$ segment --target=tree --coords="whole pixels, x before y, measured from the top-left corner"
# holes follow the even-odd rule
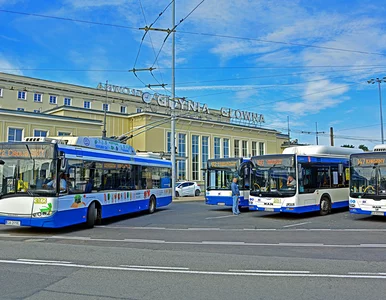
[[[341,147],[350,148],[356,148],[352,145],[344,144],[346,145],[342,145]]]
[[[368,147],[362,144],[358,146],[358,148],[363,150],[364,151],[369,151]]]

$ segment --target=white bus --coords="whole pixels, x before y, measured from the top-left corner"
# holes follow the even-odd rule
[[[171,162],[166,160],[150,158],[137,155],[131,146],[113,140],[91,137],[75,137],[68,136],[53,138],[28,138],[22,142],[0,143],[0,224],[19,226],[31,226],[57,228],[75,224],[84,223],[89,227],[105,218],[140,211],[154,212],[156,208],[168,205],[172,200],[171,175]]]
[[[322,215],[330,213],[332,208],[348,207],[349,203],[348,198],[349,176],[349,154],[362,152],[362,150],[349,148],[325,146],[298,146],[284,149],[283,154],[257,156],[251,158],[253,166],[252,185],[249,204],[250,210],[266,211],[271,212],[302,213],[317,211]],[[291,184],[286,183],[290,175],[295,181]]]
[[[375,215],[386,216],[386,152],[379,150],[385,147],[375,147],[373,152],[367,152],[359,154],[353,154],[350,158],[350,192],[349,205],[350,213],[355,214]]]

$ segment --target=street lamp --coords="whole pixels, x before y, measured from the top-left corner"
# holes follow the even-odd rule
[[[380,83],[382,82],[386,82],[386,76],[382,78],[384,79],[375,78],[377,79],[371,79],[367,81],[369,85],[370,84],[374,84],[376,81],[378,84],[379,95],[380,103],[380,113],[381,131],[381,138],[382,144],[384,144],[384,140],[383,125],[382,108],[382,100],[381,87]]]

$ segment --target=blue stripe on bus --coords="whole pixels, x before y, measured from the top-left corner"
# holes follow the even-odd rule
[[[48,228],[58,228],[82,223],[86,222],[88,207],[81,208],[59,211],[48,217],[36,218],[26,217],[0,216],[0,224],[5,224],[6,221],[20,221],[21,226],[45,227]],[[144,211],[148,209],[149,200],[147,198],[146,200],[125,202],[126,203],[119,203],[106,205],[102,205],[102,218],[104,218],[127,214],[140,211]],[[158,197],[156,200],[156,206],[157,208],[169,205],[172,201],[172,196],[167,196],[165,197]]]
[[[232,206],[233,204],[233,200],[231,196],[206,196],[205,199],[205,203],[209,205],[219,205],[219,203],[222,205],[228,206]],[[249,207],[249,200],[244,198],[244,196],[240,196],[239,201],[239,206],[242,207]]]
[[[273,208],[273,211],[272,210],[272,208],[258,207],[255,205],[250,205],[249,208],[250,210],[261,211],[266,211],[267,208],[267,212],[281,212],[290,213],[296,213],[300,214],[303,213],[319,211],[320,209],[320,205],[312,205],[297,207],[287,207]],[[348,207],[349,204],[347,199],[347,201],[343,201],[332,203],[331,207],[334,209]]]
[[[82,156],[98,158],[111,159],[116,160],[120,159],[121,160],[134,162],[139,163],[145,163],[165,166],[170,167],[171,167],[171,161],[163,160],[162,159],[158,160],[151,159],[134,156],[130,156],[128,155],[126,156],[113,153],[102,153],[95,151],[97,150],[92,151],[88,151],[88,149],[81,148],[81,150],[75,149],[63,148],[59,149],[65,153],[77,156],[81,154]]]
[[[359,208],[350,208],[350,213],[353,214],[358,214],[371,215],[372,213],[372,211],[363,210]],[[383,213],[383,216],[386,216],[386,213]]]
[[[309,163],[307,162],[316,163],[314,162],[323,163],[343,163],[344,165],[348,165],[349,158],[337,158],[312,156],[299,156],[298,154],[297,158],[297,161],[303,163]]]

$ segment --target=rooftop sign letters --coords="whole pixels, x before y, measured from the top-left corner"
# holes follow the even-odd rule
[[[154,93],[156,94],[151,95],[150,93],[139,90],[126,87],[119,86],[108,84],[99,83],[97,86],[97,89],[118,93],[141,97],[143,102],[150,105],[153,101],[162,107],[173,108],[173,104],[175,105],[174,108],[180,110],[198,112],[208,114],[210,114],[210,112],[207,104],[201,104],[197,102],[183,98],[177,98],[173,102],[169,96]],[[264,115],[256,113],[244,111],[237,109],[233,109],[221,107],[220,111],[220,115],[227,118],[238,120],[243,120],[252,123],[260,123],[265,122]]]

